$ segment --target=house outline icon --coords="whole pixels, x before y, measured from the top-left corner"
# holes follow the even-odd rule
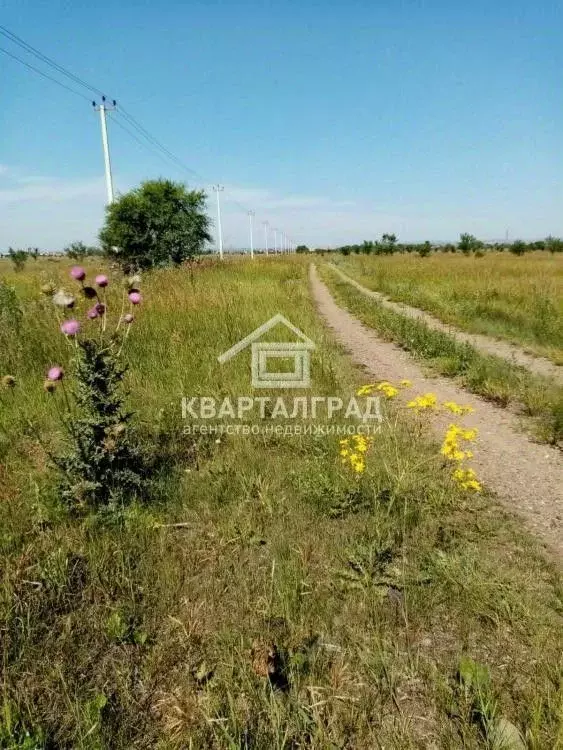
[[[308,337],[281,314],[277,314],[217,358],[219,363],[223,364],[251,345],[252,358],[252,384],[254,388],[310,388],[310,352],[317,347]],[[282,324],[292,332],[299,340],[298,342],[257,342],[259,338],[278,324]],[[268,359],[282,358],[287,359],[292,357],[294,361],[294,372],[268,372]]]

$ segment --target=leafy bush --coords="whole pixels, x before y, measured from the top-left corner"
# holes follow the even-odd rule
[[[458,246],[461,252],[467,255],[480,249],[483,243],[474,236],[468,233],[461,233],[460,238],[459,244]]]
[[[546,239],[544,244],[546,249],[552,253],[559,252],[563,252],[563,240],[559,238],[549,236]]]
[[[418,246],[418,253],[420,257],[425,257],[429,256],[432,250],[432,246],[430,242],[426,240],[426,242]]]
[[[10,247],[8,251],[8,255],[10,258],[14,266],[14,269],[18,272],[23,270],[28,259],[29,255],[25,250],[17,249],[17,250]]]
[[[210,220],[204,211],[206,196],[203,191],[188,191],[184,185],[167,180],[146,181],[139,187],[122,196],[107,207],[106,223],[99,235],[105,253],[120,263],[126,272],[171,264],[179,264],[201,253],[206,243],[212,240],[209,232]]]
[[[382,247],[382,252],[385,254],[393,254],[396,249],[397,243],[397,238],[395,234],[388,234],[386,233],[382,235],[381,245]]]
[[[74,260],[81,261],[85,259],[86,257],[100,255],[101,253],[100,249],[94,246],[88,246],[79,240],[78,242],[73,242],[62,251],[69,257]]]
[[[526,253],[528,248],[525,242],[521,240],[515,240],[509,247],[509,249],[512,254],[520,256]]]

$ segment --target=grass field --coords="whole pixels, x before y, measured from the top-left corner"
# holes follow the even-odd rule
[[[17,386],[0,392],[0,630],[2,657],[0,748],[37,748],[256,748],[501,748],[499,729],[506,720],[517,726],[531,749],[563,748],[563,589],[560,578],[532,541],[486,494],[466,494],[454,485],[422,420],[385,402],[385,422],[368,455],[366,472],[356,476],[340,463],[338,437],[331,435],[185,436],[180,408],[181,396],[235,396],[249,394],[250,365],[244,354],[220,367],[216,357],[276,313],[284,314],[317,344],[311,363],[314,394],[347,397],[364,381],[322,327],[309,296],[306,259],[264,259],[150,273],[141,283],[145,301],[127,343],[129,405],[136,411],[143,439],[170,455],[150,505],[136,503],[114,518],[74,517],[61,507],[48,455],[62,440],[56,410],[62,396],[41,390],[46,368],[55,363],[72,366],[50,302],[37,291],[48,280],[69,286],[67,262],[37,261],[18,274],[0,261],[0,275],[15,292],[0,307],[0,376],[14,375]],[[111,277],[110,305],[116,299],[119,280]]]
[[[518,258],[509,253],[487,253],[482,257],[436,253],[424,259],[413,255],[335,257],[335,262],[347,273],[368,288],[383,292],[391,298],[428,311],[443,321],[458,326],[464,330],[503,338],[518,344],[559,364],[563,364],[563,257],[558,253],[534,252]]]
[[[563,387],[546,377],[532,374],[527,370],[502,358],[482,353],[467,343],[457,341],[446,332],[432,329],[424,322],[407,316],[384,307],[374,299],[366,296],[340,277],[330,268],[321,266],[320,270],[323,278],[339,303],[386,339],[393,341],[412,353],[441,375],[458,378],[467,389],[505,407],[510,406],[523,415],[525,427],[540,441],[559,445],[563,440]]]

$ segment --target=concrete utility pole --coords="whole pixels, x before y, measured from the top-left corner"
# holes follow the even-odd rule
[[[278,230],[275,228],[273,228],[274,236],[274,254],[277,254],[277,236]]]
[[[108,205],[113,203],[114,197],[112,174],[107,132],[106,117],[106,112],[116,109],[116,102],[114,99],[111,105],[107,105],[105,97],[102,97],[102,101],[98,106],[95,101],[92,104],[95,110],[100,112],[100,117],[104,158],[107,195],[107,201]]]
[[[267,221],[263,221],[262,223],[264,227],[264,243],[265,253],[267,256],[268,252],[268,230],[269,222]]]
[[[251,258],[254,258],[253,234],[253,217],[255,216],[255,212],[253,210],[249,210],[248,213],[249,218],[250,240],[250,246]]]
[[[213,186],[213,190],[216,192],[217,200],[217,212],[218,234],[218,248],[220,259],[223,260],[223,247],[222,228],[221,223],[220,200],[220,192],[224,190],[224,187],[218,184]]]

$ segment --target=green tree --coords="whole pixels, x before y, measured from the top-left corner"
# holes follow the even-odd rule
[[[296,248],[295,252],[301,254],[310,252],[308,246],[304,245],[298,245]]]
[[[559,252],[563,252],[563,240],[555,237],[550,236],[545,239],[545,249],[549,250],[552,253]]]
[[[459,244],[458,246],[461,252],[467,255],[468,253],[474,252],[482,247],[482,243],[474,236],[468,233],[461,233],[460,238]]]
[[[89,256],[99,255],[100,251],[97,247],[85,245],[83,242],[79,241],[78,242],[74,242],[64,248],[63,252],[69,257],[74,260],[82,261]]]
[[[514,254],[519,256],[525,254],[528,248],[525,242],[521,240],[515,240],[509,247],[510,252]]]
[[[420,257],[425,257],[429,256],[432,250],[432,246],[431,242],[428,240],[418,246],[418,253]]]
[[[384,233],[381,240],[382,250],[383,254],[393,254],[396,248],[397,240],[397,236],[394,234],[390,234]]]
[[[202,191],[188,191],[184,184],[160,179],[145,182],[139,187],[120,197],[106,209],[106,223],[100,233],[100,239],[105,253],[120,262],[126,272],[135,269],[142,269],[180,263],[203,252],[206,243],[212,240],[209,232],[210,220],[205,212],[206,194]]]
[[[8,254],[14,266],[14,269],[19,272],[23,270],[27,261],[30,256],[25,250],[21,249],[16,249],[9,247]]]

